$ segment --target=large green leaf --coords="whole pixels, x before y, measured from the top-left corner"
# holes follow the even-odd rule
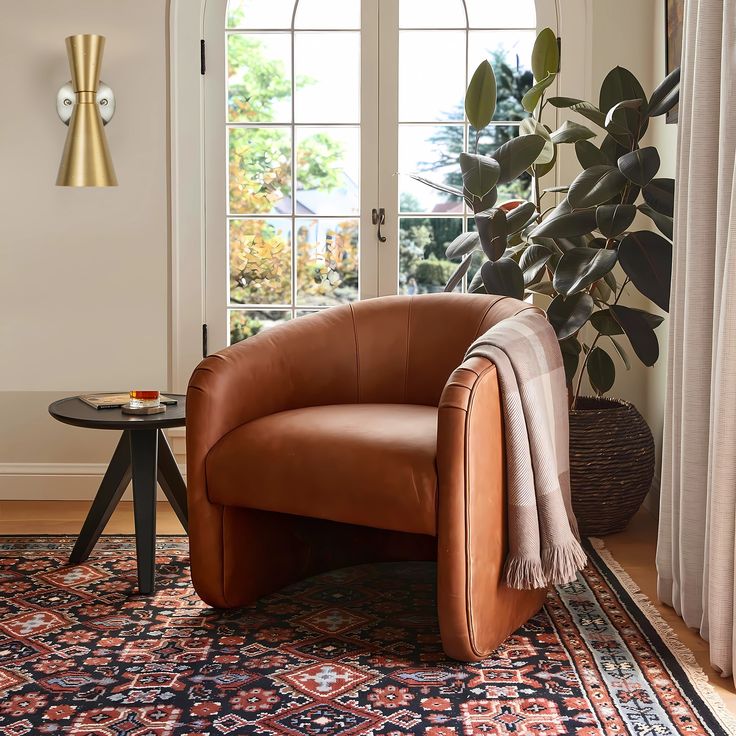
[[[445,292],[453,292],[460,283],[465,275],[468,271],[472,262],[473,254],[468,253],[458,268],[449,279],[444,289]]]
[[[679,99],[680,77],[680,68],[678,67],[669,74],[660,84],[653,93],[646,112],[651,117],[655,117],[667,113],[676,105]]]
[[[536,135],[524,135],[512,139],[501,146],[492,154],[492,158],[496,160],[500,166],[499,184],[507,183],[514,180],[531,166],[538,157],[546,143],[545,139]]]
[[[533,221],[537,213],[534,203],[530,202],[524,202],[506,213],[506,217],[507,233],[510,235],[518,232],[522,230]]]
[[[618,159],[618,167],[621,172],[628,179],[639,186],[646,187],[651,181],[659,170],[660,164],[660,158],[656,148],[651,146],[639,149],[626,154]]]
[[[533,167],[533,171],[534,175],[540,178],[546,175],[555,168],[557,161],[557,146],[553,145],[553,156],[551,160],[547,163],[543,164],[536,163]]]
[[[638,207],[639,211],[644,214],[652,220],[663,235],[672,240],[673,236],[673,218],[657,212],[647,204],[643,204]]]
[[[672,267],[672,244],[657,233],[649,231],[639,231],[628,234],[621,242],[618,250],[619,260],[624,271],[641,293],[665,311],[669,311],[670,286]]]
[[[468,285],[468,293],[485,293],[485,286],[483,285],[481,272],[480,267],[475,273]]]
[[[630,370],[631,366],[628,356],[626,352],[621,345],[613,336],[608,336],[614,346],[625,366],[627,370]]]
[[[507,225],[506,212],[502,209],[498,208],[494,208],[475,215],[475,221],[480,237],[481,245],[487,257],[492,260],[497,260],[502,256],[508,245],[507,234]]]
[[[479,131],[485,128],[492,120],[496,105],[496,80],[491,64],[485,59],[477,68],[468,86],[465,101],[465,109],[468,120],[473,127]]]
[[[572,337],[559,341],[559,345],[562,355],[566,378],[566,382],[568,386],[572,384],[575,375],[579,364],[579,358],[582,348],[579,341],[576,338]]]
[[[480,246],[480,236],[478,232],[471,232],[463,233],[453,240],[446,249],[445,255],[448,259],[452,259],[460,257],[470,253]]]
[[[669,178],[658,178],[652,180],[642,191],[645,200],[656,212],[672,218],[674,214],[674,199],[675,183],[673,179]]]
[[[535,238],[540,237],[565,238],[574,237],[589,233],[596,228],[595,210],[589,209],[573,212],[568,201],[566,199],[548,215],[546,219],[533,230],[529,237]]]
[[[552,105],[557,108],[571,108],[574,106],[585,102],[583,99],[569,97],[559,96],[548,98],[548,102]]]
[[[599,231],[607,238],[612,238],[617,236],[624,232],[632,223],[636,215],[637,209],[633,204],[614,204],[612,205],[601,205],[596,210],[596,220]]]
[[[476,154],[470,154],[462,152],[459,158],[460,166],[463,176],[464,188],[475,197],[484,197],[495,187],[499,179],[501,169],[499,163],[492,158]]]
[[[495,187],[482,197],[476,197],[466,190],[464,192],[466,202],[473,211],[476,216],[480,213],[491,209],[496,203],[498,196],[498,191],[497,187]]]
[[[597,165],[612,165],[612,161],[596,146],[588,140],[580,140],[575,143],[575,150],[578,161],[583,169],[587,169]]]
[[[530,117],[524,119],[521,124],[519,129],[520,135],[524,136],[531,135],[537,135],[541,137],[545,140],[545,144],[542,150],[534,162],[535,165],[543,165],[551,163],[554,159],[555,155],[555,147],[552,141],[549,133],[545,127]]]
[[[551,134],[551,140],[556,144],[569,143],[573,143],[595,137],[596,134],[586,126],[572,121],[566,121],[558,129]]]
[[[616,167],[603,165],[598,165],[582,171],[572,183],[567,198],[573,208],[577,209],[595,206],[607,202],[622,191],[626,183],[626,179]]]
[[[605,138],[599,147],[601,151],[615,166],[619,158],[629,152],[629,147],[623,145],[614,137],[609,134]]]
[[[553,297],[555,296],[555,292],[551,282],[549,281],[545,281],[534,284],[527,285],[527,291],[548,296]]]
[[[575,248],[582,247],[588,247],[585,234],[580,236],[560,236],[552,238],[552,241],[561,255]],[[535,238],[535,241],[540,239]]]
[[[533,113],[538,105],[545,90],[553,84],[557,75],[552,73],[531,87],[523,96],[521,102],[523,108],[528,112]]]
[[[617,258],[616,250],[609,250],[580,247],[567,251],[560,260],[554,273],[553,282],[554,287],[560,294],[569,295],[582,291],[614,268]]]
[[[643,104],[643,100],[639,99],[632,100],[627,100],[619,102],[609,109],[606,115],[605,122],[606,128],[616,121],[616,114],[626,109],[630,110],[639,111]],[[625,120],[621,123],[625,125],[626,121]]]
[[[481,274],[487,293],[513,297],[519,299],[523,299],[524,293],[524,281],[522,272],[518,264],[510,258],[502,258],[496,261],[486,261],[481,268]]]
[[[553,106],[561,108],[568,108],[584,117],[606,131],[609,135],[616,136],[622,144],[627,142],[627,137],[629,133],[628,129],[624,126],[613,120],[606,124],[606,114],[594,105],[586,101],[577,98],[559,97],[553,97],[548,100]]]
[[[611,389],[615,381],[615,367],[612,360],[606,351],[599,347],[595,347],[588,356],[586,366],[589,379],[592,387],[598,396],[602,395]]]
[[[622,327],[639,359],[647,366],[654,366],[659,356],[659,348],[658,341],[649,318],[653,316],[641,310],[631,308],[620,305],[611,305],[610,310],[614,317]]]
[[[583,326],[590,316],[594,307],[593,299],[589,294],[582,292],[566,297],[558,294],[552,301],[547,309],[547,315],[560,341],[575,334]]]
[[[544,28],[537,36],[532,51],[532,70],[535,80],[542,80],[550,74],[556,74],[559,69],[559,49],[556,35],[552,29],[548,28]]]
[[[609,309],[603,309],[593,313],[590,318],[590,322],[595,329],[602,334],[607,336],[623,334],[623,330],[611,313]]]
[[[518,264],[522,270],[524,279],[525,287],[533,284],[539,280],[544,272],[546,264],[550,259],[552,255],[551,250],[541,245],[531,244],[523,253]]]
[[[627,69],[617,66],[608,73],[602,84],[600,92],[599,108],[605,114],[617,104],[621,102],[640,99],[643,105],[647,105],[647,97],[641,85],[634,75]],[[639,111],[627,109],[622,111],[622,119],[625,119],[625,129],[630,132],[635,133],[639,126]],[[619,122],[615,120],[608,127],[609,133],[617,134],[612,126]]]

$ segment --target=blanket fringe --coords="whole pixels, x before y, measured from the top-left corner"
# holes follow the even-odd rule
[[[542,562],[539,558],[533,559],[509,556],[505,562],[504,571],[504,578],[507,586],[514,589],[525,590],[544,588],[548,587],[548,583],[544,573]]]
[[[587,565],[587,555],[578,541],[572,537],[567,543],[545,548],[542,552],[542,568],[546,579],[550,584],[559,585],[570,583],[576,579],[578,571],[582,570]]]

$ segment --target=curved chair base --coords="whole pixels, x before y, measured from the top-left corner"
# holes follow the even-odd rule
[[[195,589],[205,602],[217,608],[236,608],[245,606],[296,581],[327,571],[359,564],[402,561],[431,561],[437,558],[437,542],[436,537],[382,530],[316,519],[235,507],[218,507],[222,518],[220,540],[213,539],[211,526],[199,528],[194,516],[191,531],[193,545],[211,547],[221,561],[216,575],[210,558],[205,566],[200,566],[196,557],[192,561],[192,577]],[[486,641],[487,651],[479,652],[443,637],[443,646],[448,656],[465,661],[475,661],[487,655],[543,605],[545,591],[515,591],[504,587],[503,595],[494,589],[494,616],[504,620],[497,641]],[[448,601],[438,600],[438,610],[448,610]]]

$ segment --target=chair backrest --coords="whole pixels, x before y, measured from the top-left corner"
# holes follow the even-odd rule
[[[468,348],[476,338],[498,322],[531,306],[518,300],[491,295],[475,295],[443,293],[411,297],[401,296],[372,299],[352,304],[358,367],[358,402],[363,403],[400,403],[437,405],[448,377],[460,364]]]
[[[532,306],[508,297],[443,293],[430,295],[382,297],[336,307],[274,327],[205,359],[191,380],[205,392],[208,364],[216,374],[227,364],[237,371],[248,408],[238,415],[241,422],[272,413],[309,406],[352,403],[404,403],[437,406],[447,379],[461,363],[467,349],[478,336],[500,321]]]

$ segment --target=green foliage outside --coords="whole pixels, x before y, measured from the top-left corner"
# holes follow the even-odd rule
[[[307,229],[301,227],[296,234],[297,274],[291,273],[291,240],[282,229],[266,218],[280,208],[289,211],[288,199],[294,196],[291,179],[296,178],[299,190],[331,191],[341,185],[343,150],[342,143],[320,131],[301,139],[296,154],[296,176],[292,177],[291,137],[287,130],[265,127],[276,121],[277,110],[290,100],[291,84],[284,63],[269,56],[262,42],[246,35],[232,34],[228,44],[228,114],[230,122],[258,122],[264,127],[230,128],[229,141],[229,206],[232,214],[261,215],[263,219],[232,222],[230,238],[230,298],[232,302],[272,304],[290,302],[291,279],[296,277],[300,302],[327,304],[349,300],[357,295],[358,262],[357,253],[357,232],[352,222],[338,223],[336,229],[325,234],[325,242],[308,243]],[[264,313],[264,320],[234,313],[231,317],[231,344],[254,334],[271,318]],[[309,78],[296,79],[296,88],[312,83]],[[230,25],[239,26],[242,18],[230,18]]]

